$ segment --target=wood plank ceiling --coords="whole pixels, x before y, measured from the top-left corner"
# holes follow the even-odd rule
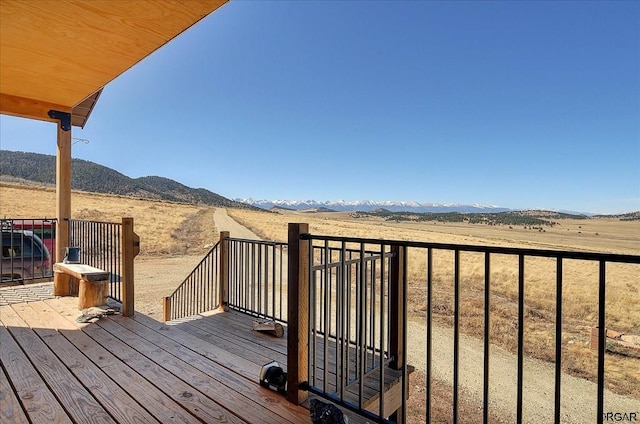
[[[224,4],[227,0],[39,0],[1,0],[0,5],[0,113],[28,118],[51,121],[47,112],[52,109],[70,113],[76,105],[78,113],[86,113],[85,119],[75,120],[74,125],[83,126],[102,88],[112,80],[175,37]]]

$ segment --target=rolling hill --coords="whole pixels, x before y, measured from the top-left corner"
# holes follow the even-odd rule
[[[203,188],[191,188],[173,180],[157,176],[149,176],[134,179],[112,169],[89,161],[78,159],[72,159],[72,189],[90,192],[121,195],[148,199],[215,206],[247,208],[252,209],[259,208],[231,200]],[[55,184],[55,156],[34,153],[0,150],[0,176],[5,179],[24,180],[44,184]]]

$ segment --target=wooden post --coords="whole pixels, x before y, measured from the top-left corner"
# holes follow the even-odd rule
[[[122,315],[130,317],[134,316],[134,259],[140,251],[139,237],[134,231],[134,222],[133,218],[122,218],[122,240],[121,244],[122,254],[122,305]]]
[[[406,315],[405,313],[404,294],[405,262],[406,248],[402,246],[392,245],[391,250],[393,255],[391,259],[390,281],[390,354],[392,357],[389,367],[393,369],[400,370],[404,366],[406,361],[403,343],[404,339],[405,325],[404,319]],[[397,423],[403,423],[402,408],[400,408],[391,415],[392,420]],[[402,378],[400,383],[402,385]]]
[[[71,178],[72,174],[71,141],[72,136],[70,129],[66,131],[62,129],[62,122],[58,122],[57,127],[57,144],[56,167],[56,214],[57,218],[56,239],[56,252],[54,253],[57,261],[61,261],[64,257],[65,251],[69,244],[68,228],[71,215]]]
[[[169,297],[164,297],[163,300],[163,321],[166,322],[170,320],[171,314],[171,298]]]
[[[228,291],[229,289],[229,246],[228,239],[231,234],[227,231],[220,232],[219,257],[220,274],[219,275],[218,300],[218,306],[220,310],[227,310],[229,295]]]
[[[289,223],[288,228],[288,325],[287,352],[287,400],[295,404],[300,404],[308,398],[308,392],[299,389],[301,383],[308,383],[308,341],[309,324],[308,320],[309,304],[309,260],[310,240],[301,240],[300,235],[309,232],[307,223]]]

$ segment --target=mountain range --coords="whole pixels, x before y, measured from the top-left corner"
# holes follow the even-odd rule
[[[303,201],[281,200],[255,200],[251,198],[246,199],[236,198],[235,201],[264,209],[270,209],[313,210],[354,211],[359,211],[368,212],[380,209],[384,209],[391,212],[411,212],[422,213],[426,212],[443,213],[451,212],[470,213],[494,213],[508,211],[511,209],[494,206],[490,206],[475,204],[470,205],[460,204],[447,204],[431,203],[411,201],[372,201],[368,200],[352,201],[346,201],[342,200],[334,201],[325,201],[307,200]]]
[[[436,213],[458,212],[463,213],[500,213],[514,210],[497,206],[474,204],[452,204],[409,201],[378,201],[362,200],[358,201],[274,200],[234,199],[227,198],[203,188],[192,188],[168,178],[157,176],[149,176],[137,178],[131,178],[115,170],[93,162],[80,159],[72,159],[72,188],[76,190],[135,197],[154,200],[227,207],[234,207],[254,209],[281,209],[319,211],[356,211],[369,212],[381,209],[391,212]],[[4,180],[25,181],[51,185],[55,184],[56,156],[43,154],[0,150],[0,178]],[[569,211],[557,211],[576,215],[585,213]]]

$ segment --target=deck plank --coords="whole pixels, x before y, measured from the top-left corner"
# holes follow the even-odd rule
[[[131,368],[196,417],[208,423],[221,422],[228,423],[242,423],[246,422],[223,408],[205,395],[176,376],[168,372],[157,363],[138,352],[126,343],[119,339],[117,332],[113,333],[96,324],[89,324],[81,330],[99,343],[108,351],[124,362]]]
[[[252,330],[253,321],[261,321],[262,319],[232,309],[227,313],[220,314],[221,319],[233,326],[236,326],[248,340],[255,340],[255,343],[286,354],[286,350],[287,346],[286,341],[286,336],[280,338],[274,336],[270,334]],[[285,330],[285,335],[286,335],[287,323],[281,323]]]
[[[271,348],[262,340],[263,344],[259,345],[248,339],[246,333],[251,337],[251,333],[257,333],[252,330],[248,323],[246,327],[232,325],[220,315],[232,314],[232,312],[226,312],[226,313],[191,321],[182,325],[185,331],[189,332],[205,340],[211,341],[222,348],[253,362],[261,366],[272,361],[276,361],[282,364],[286,367],[286,355]],[[263,334],[256,334],[255,337],[266,336]],[[277,340],[283,340],[274,337],[273,338]]]
[[[182,330],[182,325],[176,326],[167,325],[140,314],[136,314],[134,318],[137,321],[166,334],[175,341],[189,347],[200,354],[225,367],[234,371],[255,383],[259,383],[259,376],[261,365],[247,360],[231,353],[214,344],[203,340],[194,335]]]
[[[51,334],[49,330],[43,330],[47,324],[55,326],[62,318],[56,316],[55,312],[43,302],[17,305],[14,308],[22,318],[26,322],[37,332],[53,352],[68,366],[70,370],[83,385],[88,388],[94,396],[117,422],[138,422],[150,423],[159,422],[103,371],[88,358],[60,333],[56,331]]]
[[[120,360],[87,334],[79,329],[91,324],[79,324],[68,314],[69,308],[59,299],[44,302],[55,310],[60,311],[65,315],[58,315],[66,320],[66,324],[62,322],[57,322],[60,333],[79,349],[92,361],[97,364],[102,364],[101,369],[117,384],[129,393],[158,420],[163,423],[200,423],[200,420],[181,407],[181,405],[159,389],[127,365],[125,361]]]
[[[169,342],[165,341],[161,343],[168,343],[176,348],[175,354],[185,358],[198,369],[220,381],[236,391],[243,394],[287,420],[296,423],[310,423],[308,410],[290,403],[281,395],[256,385],[258,374],[253,375],[251,380],[239,374],[237,369],[229,369],[213,362],[208,359],[204,361],[192,361],[193,356],[203,358],[208,349],[208,342],[195,339],[175,326],[167,326],[148,317],[137,315],[135,319],[135,326],[130,321],[126,321],[129,328],[135,328],[139,325],[153,329],[155,333],[162,334]],[[165,350],[173,350],[169,346],[165,346]]]
[[[24,410],[32,422],[42,422],[71,423],[72,421],[45,384],[31,363],[5,326],[0,326],[0,360],[7,373],[7,376],[15,389],[17,396],[24,406]],[[0,307],[0,318],[4,317],[4,311],[10,307]]]
[[[6,423],[23,424],[30,424],[16,396],[11,387],[8,378],[1,366],[0,368],[0,422]]]
[[[197,385],[197,390],[213,402],[230,412],[243,411],[243,417],[249,421],[254,422],[261,420],[268,424],[279,424],[281,420],[266,412],[263,408],[200,371],[187,362],[167,352],[162,348],[150,342],[139,335],[130,331],[113,320],[108,319],[99,321],[98,325],[113,334],[129,346],[159,365],[165,370],[186,382],[191,382]]]
[[[77,381],[66,367],[38,336],[35,332],[28,327],[11,306],[2,310],[1,320],[20,344],[21,348],[69,415],[75,422],[111,423],[115,422],[99,403],[95,399],[89,391]]]
[[[213,366],[210,360],[170,339],[166,335],[152,329],[138,322],[120,317],[114,317],[111,321],[121,325],[131,332],[132,341],[143,339],[150,343],[162,349],[169,358],[159,362],[172,372],[181,372],[189,380],[196,381],[199,387],[203,387],[206,393],[212,393],[218,402],[227,408],[242,409],[247,414],[245,418],[254,422],[293,423],[309,423],[308,412],[302,408],[283,409],[282,405],[287,404],[283,398],[239,376],[235,373],[220,366]],[[238,380],[244,380],[242,385],[237,384]]]
[[[287,351],[286,336],[280,337],[280,338],[268,333],[253,330],[253,322],[260,319],[237,311],[231,310],[228,312],[222,313],[211,316],[206,316],[198,321],[213,325],[211,326],[221,325],[226,328],[234,328],[233,336],[241,338],[250,342],[256,347],[260,347],[275,351],[280,353],[286,355]],[[284,330],[286,335],[287,325],[282,323]]]
[[[130,367],[195,416],[207,423],[224,422],[241,423],[245,421],[226,411],[215,402],[208,398],[202,393],[172,374],[169,373],[156,362],[139,353],[125,343],[121,342],[115,335],[96,325],[86,327],[84,331],[106,348],[110,352],[123,361],[127,362]]]

